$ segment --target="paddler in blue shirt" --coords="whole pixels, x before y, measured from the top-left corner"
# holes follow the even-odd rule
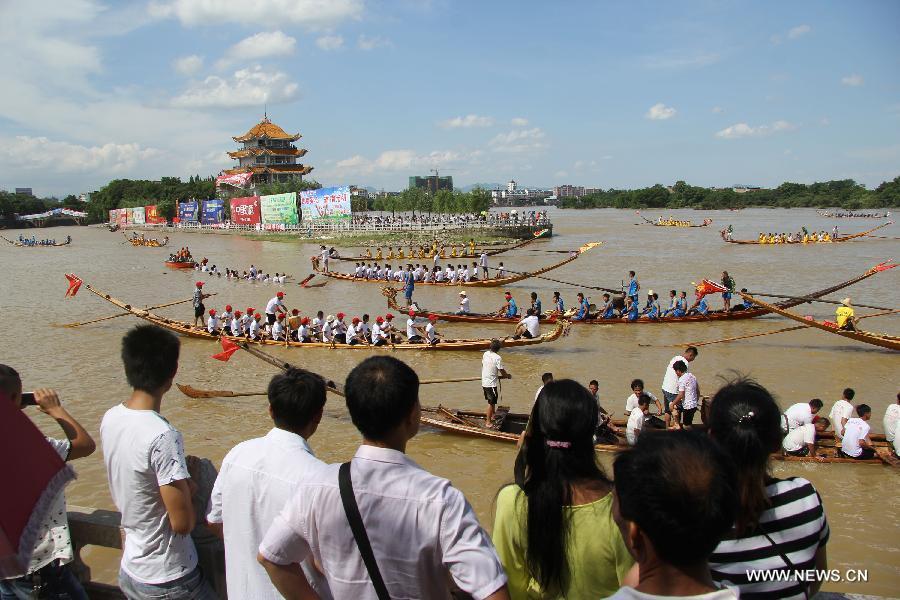
[[[630,322],[638,320],[640,313],[638,302],[634,301],[629,306],[623,318]]]
[[[693,315],[697,314],[699,315],[706,316],[709,312],[709,308],[705,298],[705,296],[701,296],[697,300],[688,312],[688,315]]]
[[[531,292],[531,307],[534,311],[534,315],[536,315],[539,319],[544,318],[542,308],[542,304],[536,292]]]
[[[563,314],[565,311],[564,307],[564,303],[559,292],[555,291],[553,294],[553,300],[555,307],[555,311],[560,314]]]
[[[648,296],[648,304],[643,312],[643,316],[650,320],[658,320],[661,310],[658,301],[658,296],[650,289]]]
[[[576,314],[572,319],[579,321],[587,319],[589,316],[589,304],[584,297],[583,293],[577,293],[577,300],[578,308]]]
[[[682,291],[678,299],[677,298],[676,308],[672,316],[677,317],[684,317],[687,313],[687,307],[686,292]]]
[[[615,314],[615,309],[613,303],[610,298],[610,294],[604,293],[602,297],[603,299],[603,303],[600,307],[598,315],[602,319],[609,319],[614,318]]]
[[[516,303],[512,296],[511,292],[507,291],[505,293],[505,302],[497,312],[497,316],[508,318],[515,318],[518,314],[518,308]]]

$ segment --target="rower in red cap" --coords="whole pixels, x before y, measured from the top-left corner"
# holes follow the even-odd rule
[[[428,322],[425,328],[425,341],[430,345],[436,345],[439,341],[439,335],[434,328],[438,318],[434,313],[428,315]]]
[[[408,310],[408,318],[406,326],[406,331],[407,341],[410,343],[422,343],[424,340],[425,333],[423,324],[416,322],[416,310]]]
[[[286,309],[283,302],[284,292],[279,291],[276,296],[269,300],[265,309],[267,321],[270,328],[276,322],[276,312],[285,313]]]
[[[202,319],[205,314],[205,307],[202,300],[209,296],[209,294],[203,294],[202,287],[205,284],[201,281],[196,282],[192,300],[194,310],[195,318],[193,326],[196,328],[200,325],[202,326]]]
[[[215,309],[209,309],[209,317],[207,321],[207,330],[209,334],[215,335],[219,335],[219,320],[216,314]]]
[[[300,321],[300,325],[296,333],[297,341],[304,343],[308,343],[312,340],[311,336],[310,321],[309,317],[303,316]]]
[[[360,334],[358,329],[361,321],[359,317],[352,317],[351,324],[348,328],[346,334],[346,343],[350,345],[357,345],[365,341]]]
[[[396,317],[391,313],[387,313],[384,318],[384,323],[381,327],[381,330],[384,334],[386,341],[393,343],[400,341],[400,337],[392,320]]]
[[[338,312],[336,315],[336,320],[332,325],[333,338],[335,343],[347,344],[347,325],[344,320],[345,316],[344,312]]]
[[[386,344],[388,339],[388,334],[384,328],[384,318],[380,316],[377,316],[371,330],[371,340],[373,346],[381,346]]]
[[[233,316],[233,311],[232,307],[229,303],[228,305],[226,305],[224,310],[219,316],[222,326],[222,332],[228,335],[231,335],[231,323]]]

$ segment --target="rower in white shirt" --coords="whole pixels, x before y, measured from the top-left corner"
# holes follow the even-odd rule
[[[310,324],[310,319],[305,316],[301,318],[300,325],[297,331],[297,341],[303,343],[308,343],[312,341],[312,334]]]
[[[249,326],[248,331],[248,335],[250,339],[255,340],[260,340],[260,327],[261,315],[255,314],[251,320]]]
[[[272,325],[271,330],[271,338],[276,341],[284,341],[284,313],[279,313],[276,319],[276,322]]]
[[[231,325],[233,317],[233,310],[231,304],[225,306],[225,308],[221,315],[219,315],[220,321],[227,334],[231,335]]]
[[[835,437],[839,440],[843,437],[843,430],[846,423],[853,415],[854,408],[852,402],[856,392],[850,388],[846,388],[843,392],[841,400],[836,401],[829,414],[829,418],[834,430]]]
[[[384,318],[384,322],[380,329],[386,337],[386,341],[390,343],[396,339],[400,339],[400,337],[397,333],[396,327],[393,321],[394,317],[393,313],[387,313]]]
[[[506,274],[506,270],[503,264],[503,262],[500,262],[498,267],[497,272],[496,278],[499,279],[504,278]]]
[[[471,277],[470,272],[468,267],[465,267],[462,272],[461,279],[462,281],[467,282],[471,281]]]
[[[785,454],[793,456],[816,456],[816,440],[817,434],[825,431],[830,425],[830,421],[828,418],[816,416],[813,423],[806,423],[792,430],[786,434],[783,440],[782,447]]]
[[[381,346],[387,344],[387,336],[382,329],[384,322],[384,317],[378,316],[373,325],[371,331],[371,341],[373,346]]]
[[[526,317],[521,320],[517,325],[513,339],[518,339],[522,338],[531,339],[539,337],[539,319],[534,313],[534,309],[528,308],[526,312]]]
[[[356,345],[364,342],[360,337],[358,329],[360,322],[359,317],[353,317],[351,324],[347,328],[345,336],[345,342],[350,345]]]
[[[334,325],[336,322],[334,315],[328,315],[325,322],[322,326],[322,341],[325,343],[332,343],[335,341],[334,334]]]
[[[311,325],[311,335],[314,341],[322,341],[322,331],[325,324],[325,320],[323,311],[318,311],[316,317],[312,320]]]
[[[215,309],[209,309],[209,317],[207,323],[207,329],[208,333],[215,335],[219,335],[219,320],[216,314]]]
[[[631,414],[634,408],[638,407],[638,399],[641,394],[646,394],[655,405],[659,414],[663,414],[663,409],[659,400],[651,393],[644,390],[644,382],[640,379],[634,379],[631,383],[631,389],[633,393],[626,399],[625,410],[626,416]]]
[[[815,415],[820,411],[823,406],[823,402],[819,399],[813,399],[806,403],[797,403],[792,405],[785,411],[784,416],[786,423],[786,428],[788,432],[806,424],[812,423]]]
[[[346,343],[347,324],[344,320],[345,316],[344,312],[337,312],[336,319],[332,324],[332,330],[334,339],[336,343]]]
[[[436,345],[439,341],[439,334],[436,332],[435,325],[438,319],[437,315],[433,314],[429,314],[428,318],[429,320],[425,328],[425,340],[428,345]]]
[[[898,423],[900,423],[900,393],[898,393],[895,403],[890,405],[887,407],[883,421],[883,428],[885,435],[886,441],[891,442],[897,442],[897,435]]]
[[[626,426],[626,440],[629,446],[635,445],[643,427],[646,418],[649,413],[649,407],[651,400],[648,394],[642,392],[637,399],[637,404],[630,413]]]
[[[871,459],[876,457],[875,449],[869,436],[870,426],[868,422],[871,418],[871,408],[865,404],[861,404],[856,407],[857,417],[849,419],[846,424],[839,456],[861,460]]]
[[[238,337],[243,336],[243,332],[242,315],[241,311],[235,311],[230,325],[231,335]]]
[[[424,336],[424,332],[421,324],[417,322],[415,310],[410,310],[408,314],[408,319],[406,325],[406,331],[407,341],[410,343],[422,343]]]
[[[459,294],[460,298],[459,303],[459,311],[455,314],[460,315],[465,315],[470,314],[470,302],[465,291],[460,291]]]
[[[371,329],[369,323],[370,316],[367,314],[363,314],[361,320],[356,327],[357,333],[361,341],[366,342],[371,342]]]

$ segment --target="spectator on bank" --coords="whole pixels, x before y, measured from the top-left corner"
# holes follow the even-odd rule
[[[21,577],[0,581],[0,599],[7,600],[38,598],[76,600],[87,600],[88,596],[68,566],[74,556],[67,518],[66,499],[61,489],[52,499],[52,505],[46,517],[40,522],[33,553],[25,574]],[[83,427],[62,405],[56,392],[50,389],[41,388],[34,391],[34,402],[40,411],[54,419],[66,435],[66,440],[46,437],[47,441],[65,462],[88,456],[95,451],[95,442]],[[0,364],[0,392],[8,396],[17,408],[24,409],[22,394],[22,381],[17,371],[6,365]],[[6,482],[10,487],[3,493],[15,495],[15,482]]]
[[[195,546],[190,534],[197,522],[191,496],[196,485],[190,478],[181,433],[160,414],[163,395],[171,388],[178,366],[180,343],[175,335],[154,325],[139,325],[123,337],[121,353],[127,381],[134,390],[129,398],[106,412],[101,423],[101,441],[112,499],[121,514],[124,541],[118,581],[120,589],[131,600],[165,598],[174,600],[189,599],[211,600],[217,597],[200,572]]]
[[[751,582],[748,575],[751,571],[777,570],[792,572],[809,569],[827,570],[826,546],[830,533],[820,496],[808,480],[797,477],[778,479],[772,477],[769,467],[770,455],[779,451],[782,442],[781,411],[772,395],[754,380],[740,379],[721,388],[713,398],[710,410],[709,434],[731,455],[736,467],[738,482],[738,511],[733,529],[718,546],[709,561],[712,576],[715,581],[738,587],[742,594],[753,594],[765,598],[801,599],[814,597],[822,582],[804,582],[791,578],[761,582]]]
[[[611,598],[615,600],[645,600],[657,598],[689,598],[699,600],[735,600],[738,596],[733,590],[718,587],[710,576],[708,558],[734,522],[737,484],[732,464],[728,456],[706,436],[696,432],[679,431],[666,434],[641,436],[634,449],[619,454],[614,463],[615,490],[614,517],[629,550],[638,563],[639,581],[634,587],[624,586]]]
[[[256,559],[259,545],[266,531],[293,494],[299,479],[308,472],[323,467],[324,463],[314,456],[308,442],[317,429],[322,417],[326,398],[325,382],[317,375],[296,368],[273,376],[268,386],[269,414],[275,425],[265,436],[240,443],[226,455],[214,486],[207,520],[211,527],[225,542],[226,575],[229,597],[262,600],[277,600],[281,598],[265,571]],[[331,598],[330,593],[322,575],[310,561],[301,564],[305,575],[320,598]]]
[[[566,379],[550,381],[545,384],[531,413],[530,426],[516,460],[515,483],[502,488],[497,496],[493,538],[509,580],[510,595],[514,598],[601,598],[617,591],[634,562],[612,517],[612,484],[597,463],[593,440],[599,417],[598,408],[589,391],[575,381]]]
[[[345,384],[346,402],[353,423],[362,434],[363,442],[350,463],[331,465],[299,480],[297,491],[268,530],[259,549],[259,558],[279,592],[287,598],[310,597],[309,581],[297,565],[309,559],[322,568],[333,597],[353,599],[388,598],[447,599],[451,577],[461,590],[478,600],[502,600],[508,598],[505,574],[490,540],[464,496],[445,479],[434,476],[415,464],[405,453],[407,443],[417,434],[421,409],[418,397],[419,379],[408,365],[392,357],[379,356],[366,359],[351,371]]]

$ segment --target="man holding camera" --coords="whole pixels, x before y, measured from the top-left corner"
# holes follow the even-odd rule
[[[33,598],[87,600],[88,596],[68,566],[74,556],[66,513],[66,502],[64,494],[61,490],[53,500],[53,505],[41,525],[30,563],[25,576],[0,581],[0,599],[5,600],[27,600]],[[12,367],[0,364],[0,392],[8,396],[16,406],[23,409],[29,405],[36,405],[40,411],[56,420],[66,436],[65,440],[47,437],[48,442],[65,462],[88,456],[95,451],[95,442],[85,429],[74,419],[62,405],[55,391],[42,388],[23,395],[21,377]]]

